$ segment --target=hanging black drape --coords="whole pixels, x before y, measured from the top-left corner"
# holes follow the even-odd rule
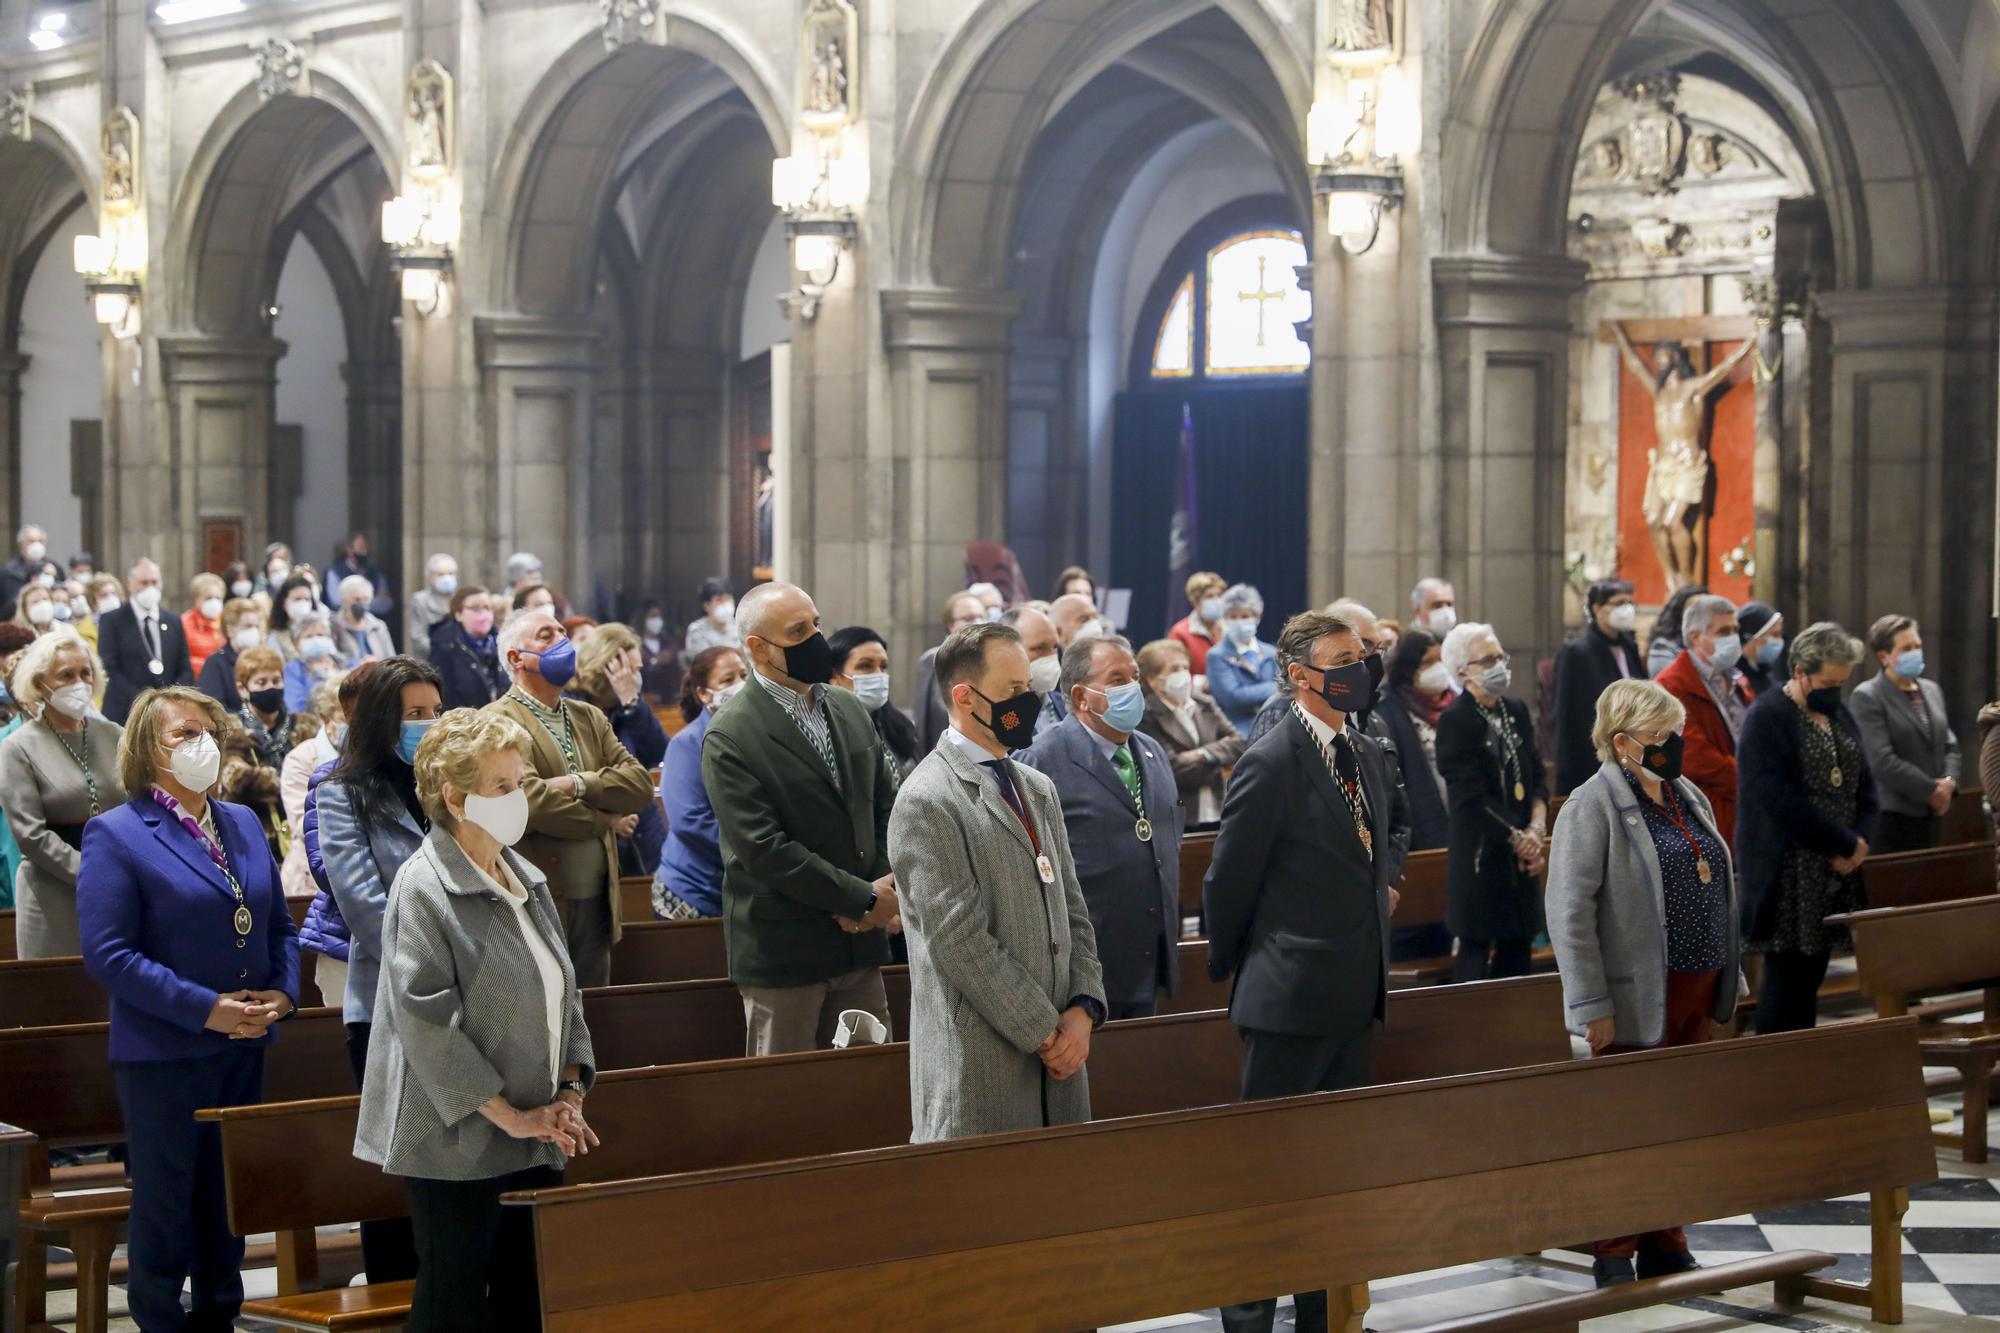
[[[1112,482],[1112,585],[1133,590],[1128,634],[1137,644],[1159,636],[1188,610],[1181,596],[1167,605],[1168,541],[1183,403],[1191,409],[1196,448],[1198,568],[1218,572],[1228,581],[1254,584],[1267,606],[1260,636],[1273,641],[1287,617],[1305,608],[1307,549],[1308,451],[1308,389],[1302,382],[1274,386],[1156,387],[1119,393],[1115,401]]]

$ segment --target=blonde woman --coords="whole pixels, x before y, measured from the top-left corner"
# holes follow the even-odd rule
[[[622,623],[610,623],[600,626],[577,645],[577,685],[569,693],[601,708],[620,743],[649,773],[662,765],[668,746],[668,737],[639,688],[643,667],[643,650],[636,632]],[[653,875],[657,871],[666,834],[665,819],[656,801],[636,815],[619,819],[621,873]]]
[[[566,1160],[598,1145],[582,1109],[595,1072],[593,1051],[555,902],[541,873],[513,848],[527,828],[528,736],[504,714],[458,709],[431,725],[415,752],[416,785],[431,831],[395,877],[382,927],[382,967],[354,1154],[408,1180],[419,1265],[408,1327],[415,1332],[539,1328],[531,1217],[525,1210],[500,1208],[502,1193],[560,1184]]]
[[[68,957],[80,953],[77,895],[84,827],[89,820],[126,800],[116,757],[123,728],[98,714],[93,699],[101,685],[102,669],[95,655],[78,635],[66,627],[37,639],[16,657],[9,688],[28,719],[0,745],[0,806],[21,848],[22,862],[16,881],[17,941],[20,958]]]
[[[181,615],[181,625],[187,641],[191,670],[197,678],[208,657],[222,650],[228,641],[222,619],[228,590],[222,579],[213,573],[203,572],[190,579],[190,606]]]

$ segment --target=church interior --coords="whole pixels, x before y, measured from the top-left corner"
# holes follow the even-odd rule
[[[586,677],[647,789],[651,844],[606,805],[611,986],[571,977],[594,1045],[596,1151],[493,1213],[533,1227],[523,1328],[1270,1330],[1239,1304],[1281,1294],[1276,1327],[1442,1333],[1512,1330],[1973,1329],[2000,1319],[2000,1173],[1986,1159],[2000,1023],[2000,900],[1991,791],[2000,753],[2000,0],[0,0],[0,556],[0,617],[22,627],[0,712],[61,741],[51,632],[81,635],[93,726],[122,724],[112,621],[125,617],[141,686],[194,686],[206,632],[230,727],[322,714],[326,763],[355,715],[305,645],[316,617],[343,669],[439,659],[438,626],[474,645],[496,708],[533,613],[578,644],[620,628],[636,693]],[[954,646],[973,621],[1012,624],[1051,717],[1091,720],[1107,755],[1198,707],[1235,748],[1169,741],[1177,805],[1157,1012],[1096,1014],[1087,1112],[1019,1133],[910,1143],[938,910],[908,890],[886,992],[892,1040],[857,1051],[759,1055],[741,938],[772,904],[719,799],[721,909],[688,908],[660,849],[677,838],[670,737],[713,717],[706,781],[737,705],[705,647],[805,683],[799,723],[863,831],[872,820],[833,758],[843,750],[761,598],[769,584],[803,591],[836,651],[829,692],[873,675],[917,747],[872,713],[888,772],[907,794],[985,706],[953,687]],[[20,841],[0,903],[0,1243],[7,1333],[143,1329],[138,1218],[117,1005],[82,928],[102,764],[70,838],[0,734],[0,814]],[[1245,990],[1209,948],[1259,711],[1323,742],[1321,705],[1381,738],[1402,830],[1385,896],[1371,1077],[1265,1103],[1239,1083]],[[425,1327],[424,1277],[371,1281],[379,1229],[412,1210],[394,1175],[354,1156],[381,1056],[307,956],[256,1094],[198,1113],[242,1259],[237,1329]],[[1718,863],[1744,984],[1696,1043],[1599,1041],[1562,915],[1600,759],[1617,801],[1599,860],[1644,842],[1664,940],[1680,899],[1647,831]],[[1730,907],[1761,865],[1781,895],[1818,875],[1848,898],[1806,923],[1806,1022],[1779,1026],[1759,1003],[1770,924]],[[1466,973],[1470,823],[1529,886],[1524,975]],[[1294,618],[1323,607],[1372,667],[1371,708],[1335,708],[1329,670]],[[1469,795],[1445,756],[1458,703],[1482,706],[1497,805]],[[1380,865],[1378,798],[1331,759],[1310,776]],[[73,945],[30,948],[29,882],[66,875]],[[553,740],[576,803],[596,784],[555,714],[526,701],[523,745]],[[1610,728],[1606,701],[1651,676],[1683,724]],[[1755,719],[1792,689],[1802,736],[1781,777]],[[277,773],[267,763],[273,857],[306,856]],[[1610,1284],[1589,1235],[1631,1234],[1639,1279]],[[1144,684],[1146,724],[1089,701]],[[1104,686],[1092,639],[1133,657],[1130,677]],[[1427,691],[1406,733],[1383,722],[1396,690]],[[1062,843],[1090,898],[1094,831]],[[1718,850],[1680,823],[1683,772]],[[1587,971],[1621,1006],[1661,965],[1635,978]],[[661,748],[648,760],[617,716],[635,706]],[[1039,859],[1051,831],[1004,785]],[[1284,965],[1306,976],[1335,945],[1305,941]],[[314,881],[284,884],[302,926]],[[1438,824],[1426,843],[1411,762]]]

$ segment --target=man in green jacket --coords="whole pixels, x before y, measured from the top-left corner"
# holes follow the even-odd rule
[[[716,713],[702,745],[702,777],[720,829],[725,929],[730,975],[743,994],[750,1057],[829,1046],[841,1011],[861,1008],[888,1025],[889,1017],[880,969],[890,956],[887,932],[901,930],[899,905],[887,853],[887,828],[896,785],[890,761],[867,710],[849,691],[827,688],[836,665],[811,598],[793,584],[769,583],[750,590],[738,604],[737,621],[755,681]]]

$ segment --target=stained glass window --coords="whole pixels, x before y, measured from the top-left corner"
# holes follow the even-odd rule
[[[1153,372],[1156,377],[1173,378],[1191,376],[1194,369],[1194,278],[1191,273],[1182,282],[1171,302],[1166,316],[1161,324],[1154,355]]]
[[[1290,230],[1262,230],[1237,234],[1209,251],[1199,268],[1183,278],[1170,299],[1156,331],[1150,370],[1153,378],[1232,377],[1300,374],[1310,368],[1310,349],[1293,326],[1312,317],[1311,294],[1299,285],[1297,269],[1309,261],[1301,236]]]

